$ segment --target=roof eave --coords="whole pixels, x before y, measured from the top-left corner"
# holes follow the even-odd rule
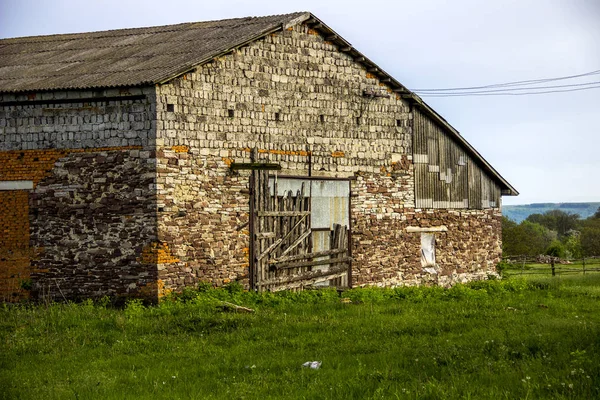
[[[337,45],[341,51],[345,52],[351,56],[356,61],[364,65],[368,71],[379,78],[381,82],[385,83],[397,94],[414,105],[418,105],[426,114],[432,118],[454,136],[455,139],[469,152],[475,157],[477,163],[500,183],[502,195],[518,196],[519,192],[505,179],[481,156],[477,150],[466,141],[455,128],[450,125],[445,119],[427,104],[417,95],[399,82],[363,54],[357,50],[348,42],[340,36],[332,29],[314,15],[310,14],[310,18],[307,21],[311,28],[323,32],[326,39]]]

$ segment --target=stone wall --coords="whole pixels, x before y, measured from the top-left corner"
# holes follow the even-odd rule
[[[17,94],[3,94],[0,98],[0,182],[27,181],[32,183],[34,189],[0,191],[0,222],[2,226],[2,238],[0,242],[0,295],[8,301],[28,296],[28,288],[36,296],[58,299],[110,295],[141,294],[156,298],[158,287],[156,265],[148,255],[155,253],[156,227],[154,124],[154,88],[132,88],[87,92],[82,91]]]
[[[74,299],[88,297],[146,295],[155,299],[157,276],[154,260],[143,253],[156,253],[152,247],[157,241],[155,204],[153,194],[155,168],[150,161],[153,157],[152,152],[138,149],[113,149],[71,152],[56,163],[49,176],[40,182],[30,196],[31,245],[36,254],[32,261],[32,278],[33,288],[37,296]]]
[[[415,210],[414,169],[412,162],[412,114],[407,103],[352,59],[303,24],[269,36],[203,66],[157,89],[157,116],[159,237],[170,245],[175,258],[159,267],[161,276],[168,288],[177,289],[204,279],[220,284],[232,280],[247,282],[249,238],[245,226],[248,213],[248,173],[231,172],[228,167],[233,162],[249,162],[250,149],[258,149],[259,160],[280,163],[283,175],[308,175],[310,152],[313,175],[357,178],[352,182],[354,283],[385,285],[431,282],[446,284],[467,278],[483,277],[492,272],[500,253],[499,210],[430,211]],[[435,276],[425,273],[420,263],[420,236],[404,232],[407,226],[426,226],[439,223],[448,226],[448,232],[438,234],[438,258],[441,268]]]
[[[88,91],[45,92],[18,94],[0,94],[0,151],[15,150],[90,148],[125,146],[135,146],[150,147],[154,146],[154,127],[155,111],[154,88],[129,88]]]
[[[159,237],[170,245],[178,261],[159,267],[166,285],[173,288],[200,280],[209,280],[219,284],[235,279],[247,282],[249,236],[244,224],[248,221],[248,173],[229,172],[231,162],[250,162],[250,149],[258,149],[259,160],[281,163],[284,174],[307,176],[309,151],[312,157],[313,175],[350,177],[357,173],[369,174],[392,170],[403,161],[408,166],[411,156],[410,114],[408,104],[352,59],[305,25],[274,34],[200,67],[196,70],[157,88],[158,201],[159,205]],[[413,201],[410,194],[402,193],[403,201]],[[410,177],[405,177],[405,189],[409,186]]]
[[[497,275],[495,268],[501,257],[501,214],[499,209],[473,210],[417,209],[409,203],[403,203],[401,195],[403,188],[390,177],[378,175],[372,175],[367,177],[360,176],[353,184],[353,191],[358,195],[352,199],[353,231],[353,282],[355,286],[373,285],[384,286],[433,284],[445,286],[470,280],[485,279],[490,275]],[[421,233],[407,231],[408,227],[419,228],[443,227],[447,228],[447,232],[435,232],[437,269],[425,268],[421,265]]]

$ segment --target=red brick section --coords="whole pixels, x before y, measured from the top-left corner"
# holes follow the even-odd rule
[[[28,191],[0,191],[0,301],[14,301],[28,297],[28,286],[30,277],[29,244]]]

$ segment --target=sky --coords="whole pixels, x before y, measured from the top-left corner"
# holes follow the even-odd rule
[[[600,0],[453,0],[388,1],[320,0],[287,1],[279,0],[228,1],[200,0],[0,0],[0,38],[152,26],[186,22],[310,11],[409,89],[451,88],[480,86],[509,82],[569,76],[600,70]],[[518,197],[503,197],[503,204],[525,204],[543,202],[577,202],[600,201],[600,88],[588,90],[532,95],[433,97],[422,95],[423,99],[461,133],[498,172],[521,193]],[[548,84],[559,85],[600,81],[600,73],[575,80],[556,81]]]

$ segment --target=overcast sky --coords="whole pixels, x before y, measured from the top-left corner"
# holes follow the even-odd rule
[[[516,81],[558,77],[600,70],[600,0],[441,0],[399,1],[309,0],[298,1],[266,0],[241,1],[169,0],[0,0],[0,38],[148,26],[247,16],[258,16],[309,10],[407,87],[414,89],[468,87]],[[523,204],[535,202],[600,201],[600,88],[590,90],[526,96],[421,97],[450,122],[522,195],[516,197],[504,197],[504,204]],[[555,85],[600,81],[600,74],[576,80],[548,83]]]

